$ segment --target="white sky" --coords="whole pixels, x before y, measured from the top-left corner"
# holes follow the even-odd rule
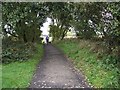
[[[42,30],[42,35],[49,35],[49,30],[50,30],[49,26],[51,23],[52,22],[50,18],[47,17],[46,21],[47,22],[43,23],[43,27],[40,28],[41,32]]]

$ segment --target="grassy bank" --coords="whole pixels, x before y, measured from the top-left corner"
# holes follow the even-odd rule
[[[83,73],[87,78],[89,83],[93,85],[95,87],[106,88],[110,87],[111,88],[115,88],[113,87],[118,88],[119,86],[119,79],[120,73],[118,67],[112,64],[115,62],[115,58],[111,58],[109,55],[105,55],[104,53],[104,49],[106,48],[100,46],[98,42],[94,42],[87,40],[64,40],[58,43],[56,43],[57,46],[62,49],[67,56],[71,59],[77,69],[81,70]]]
[[[2,65],[0,65],[0,90],[2,89]]]
[[[28,60],[21,62],[14,62],[7,64],[3,64],[2,67],[2,88],[23,88],[28,87],[34,72],[36,68],[36,66],[38,63],[41,57],[42,57],[43,51],[42,45],[38,44],[40,45],[36,45],[36,50],[33,55],[32,58],[31,58]]]

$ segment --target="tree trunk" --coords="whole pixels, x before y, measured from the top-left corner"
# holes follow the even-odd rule
[[[36,41],[35,40],[35,32],[33,28],[33,35],[32,42]]]
[[[65,29],[62,34],[61,40],[63,40],[65,36],[67,31]]]
[[[26,44],[27,41],[26,36],[24,31],[23,39]]]

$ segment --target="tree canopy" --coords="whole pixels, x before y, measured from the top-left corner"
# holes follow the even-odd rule
[[[120,7],[119,9],[120,3],[118,2],[111,2],[113,3],[105,2],[81,2],[77,3],[73,2],[39,2],[41,3],[37,2],[32,3],[28,2],[9,2],[5,3],[1,3],[3,4],[2,12],[3,20],[3,31],[5,35],[8,33],[12,35],[13,36],[17,37],[20,39],[24,40],[24,42],[29,42],[27,41],[33,42],[38,39],[41,33],[40,30],[39,30],[42,25],[47,17],[51,18],[52,20],[52,24],[50,27],[50,32],[54,39],[61,40],[65,37],[66,34],[69,29],[69,27],[74,27],[76,32],[79,37],[87,39],[92,39],[97,37],[102,37],[102,38],[106,44],[106,45],[110,52],[111,50],[112,52],[112,48],[119,48],[120,40]],[[11,31],[9,30],[4,29],[4,25],[6,25],[10,26]]]

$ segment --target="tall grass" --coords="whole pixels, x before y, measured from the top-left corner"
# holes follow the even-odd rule
[[[2,89],[2,65],[0,65],[0,90]]]
[[[115,60],[112,60],[116,58],[109,58],[111,57],[101,53],[105,52],[104,51],[104,47],[99,47],[101,46],[97,43],[91,41],[83,40],[64,40],[58,43],[56,43],[57,46],[62,49],[67,56],[72,60],[76,68],[83,72],[83,73],[87,78],[88,82],[93,86],[99,88],[116,88],[120,87],[119,81],[120,73],[118,67],[117,67],[111,63],[105,63],[103,62],[110,61],[110,60],[113,61]]]
[[[3,64],[2,67],[2,88],[24,88],[28,87],[32,78],[34,72],[36,68],[36,66],[40,60],[43,53],[43,51],[42,44],[41,46],[40,44],[36,46],[37,50],[34,54],[33,57],[28,60],[21,62],[13,62],[9,64]]]

